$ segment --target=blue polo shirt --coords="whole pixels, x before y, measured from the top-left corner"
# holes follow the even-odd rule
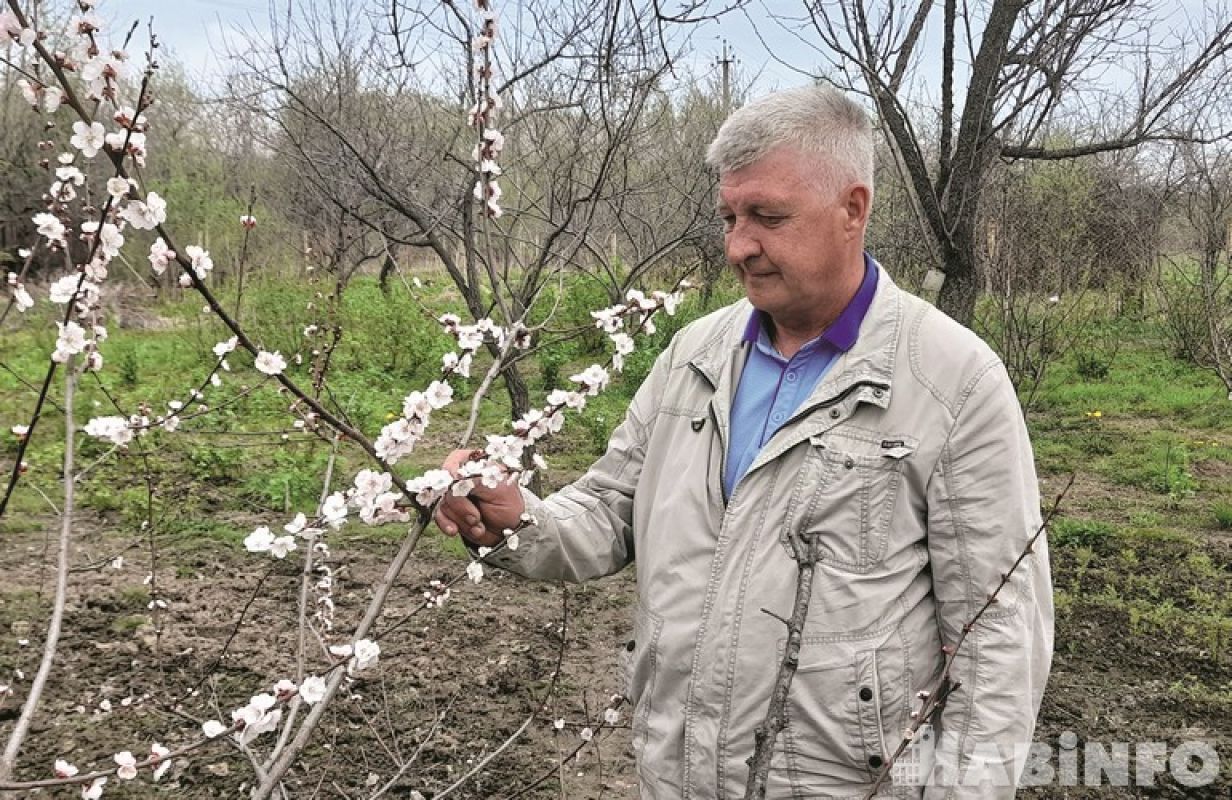
[[[803,403],[839,357],[853,346],[876,289],[878,269],[867,252],[864,257],[865,273],[861,285],[845,309],[825,331],[805,344],[789,359],[785,359],[771,343],[764,313],[754,309],[746,326],[743,341],[752,346],[732,404],[730,434],[724,478],[724,491],[729,497],[762,448]]]

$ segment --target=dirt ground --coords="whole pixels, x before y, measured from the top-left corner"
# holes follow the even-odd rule
[[[619,683],[615,654],[628,635],[634,587],[631,573],[568,589],[492,572],[479,585],[461,584],[445,607],[408,615],[431,580],[457,576],[465,563],[431,538],[422,543],[378,626],[380,665],[350,687],[350,696],[337,702],[288,784],[291,798],[365,798],[410,763],[388,797],[410,797],[412,788],[431,798],[498,747],[529,719],[528,729],[453,797],[472,798],[636,798],[627,728],[604,731],[562,770],[558,758],[581,743],[581,729],[596,722]],[[158,594],[167,604],[156,625],[148,605],[148,552],[130,550],[118,569],[106,561],[129,541],[97,532],[81,534],[74,562],[94,566],[74,573],[63,642],[43,709],[20,762],[21,778],[46,778],[55,758],[66,758],[84,769],[107,765],[116,750],[143,752],[153,740],[175,747],[195,736],[203,719],[218,718],[294,671],[298,564],[259,559],[216,540],[178,553],[157,571]],[[1232,731],[1226,699],[1232,680],[1226,640],[1217,654],[1197,648],[1182,631],[1133,631],[1124,613],[1084,606],[1081,613],[1059,614],[1057,654],[1036,739],[1045,745],[1129,742],[1212,742],[1226,762],[1232,762]],[[6,533],[0,555],[1,677],[22,669],[27,681],[37,665],[52,570],[29,568],[42,560],[46,524],[21,534]],[[142,778],[108,790],[106,797],[240,798],[254,775],[247,754],[217,742],[176,763],[158,785]],[[332,544],[338,631],[345,632],[398,543],[393,537],[377,541],[343,529]],[[1214,784],[1193,789],[1165,782],[1146,788],[1106,786],[1090,788],[1051,785],[1022,793],[1044,798],[1230,797],[1229,765]],[[0,736],[11,726],[27,684],[18,680],[0,710]],[[1069,586],[1075,574],[1066,554],[1055,553],[1056,585]],[[78,797],[76,789],[26,792],[29,797]],[[1225,542],[1220,568],[1226,578],[1232,550]],[[542,706],[559,659],[560,669],[551,698]],[[1059,773],[1064,766],[1059,749],[1049,763]],[[266,753],[270,742],[258,740],[256,751]]]

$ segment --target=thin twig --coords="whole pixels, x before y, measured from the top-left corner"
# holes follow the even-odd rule
[[[923,699],[923,706],[913,717],[911,723],[895,750],[884,763],[875,781],[864,796],[864,800],[871,800],[886,780],[895,762],[911,744],[920,728],[934,719],[943,709],[947,699],[962,683],[953,680],[951,674],[954,662],[966,638],[989,608],[998,602],[998,596],[1022,563],[1034,550],[1035,545],[1059,510],[1065,497],[1075,482],[1076,473],[1071,473],[1068,480],[1057,496],[1053,504],[1008,571],[1003,573],[999,582],[973,617],[963,625],[957,641],[951,645],[945,645],[942,649],[946,656],[941,673],[931,688],[920,695]]]
[[[296,654],[296,684],[301,684],[305,678],[305,659],[307,643],[307,630],[308,598],[311,591],[312,575],[314,564],[314,542],[309,541],[306,548],[302,567],[298,614],[298,638]],[[277,742],[265,762],[265,769],[277,758],[289,739],[301,705],[298,693],[291,703]],[[339,439],[335,436],[327,464],[322,491],[317,510],[318,516],[331,490],[333,473],[336,463]]]
[[[74,367],[74,358],[70,357],[65,370],[65,449],[63,465],[64,504],[61,519],[55,594],[41,661],[20,714],[0,759],[0,782],[10,780],[21,747],[28,733],[52,667],[58,646],[66,603],[75,494],[73,474],[75,447],[75,427],[73,415],[74,393],[77,377]]]

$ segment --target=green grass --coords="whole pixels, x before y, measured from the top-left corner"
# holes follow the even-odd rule
[[[1105,320],[1102,324],[1122,340],[1115,358],[1103,359],[1080,348],[1053,365],[1029,420],[1041,475],[1076,470],[1138,494],[1128,512],[1117,498],[1067,510],[1052,526],[1052,540],[1059,549],[1094,549],[1103,554],[1141,550],[1154,541],[1187,540],[1175,520],[1226,530],[1232,522],[1226,488],[1208,484],[1202,465],[1232,462],[1232,436],[1225,432],[1226,399],[1213,376],[1169,355],[1157,323]],[[248,525],[225,521],[238,514],[279,515],[315,507],[332,445],[293,427],[292,399],[251,369],[249,356],[235,353],[220,388],[204,387],[209,415],[184,422],[176,435],[154,430],[126,452],[115,452],[103,441],[80,437],[78,465],[98,462],[79,486],[79,507],[132,530],[147,517],[146,471],[154,488],[152,513],[161,536],[189,553],[207,544],[238,546]],[[333,343],[329,389],[322,401],[373,437],[400,410],[403,395],[432,381],[451,342],[427,311],[458,310],[456,294],[438,281],[419,305],[399,287],[385,295],[370,277],[353,280],[340,304],[330,305],[331,284],[257,278],[246,287],[242,316],[255,341],[288,357]],[[114,413],[111,398],[128,411],[148,402],[152,414],[165,413],[168,399],[191,401],[188,392],[203,385],[213,363],[211,349],[227,333],[190,293],[176,294],[142,314],[148,328],[112,327],[103,351],[107,368],[81,381],[76,411],[78,426],[91,416]],[[619,380],[545,445],[547,485],[555,487],[582,471],[602,452],[636,388],[658,353],[683,324],[734,298],[739,290],[724,284],[705,309],[697,293],[690,294],[676,317],[659,319],[659,331],[643,339]],[[521,364],[534,403],[588,364],[606,359],[606,343],[588,318],[590,308],[610,302],[599,284],[581,277],[571,282],[546,323],[540,350]],[[35,489],[59,497],[63,416],[48,411],[26,456],[31,467],[0,530],[31,530],[30,518],[49,511]],[[486,361],[479,358],[471,381],[457,383],[457,403],[437,415],[429,436],[398,468],[405,477],[434,466],[455,444]],[[47,309],[33,324],[7,330],[0,360],[31,383],[40,381],[52,339]],[[28,412],[33,395],[6,372],[0,372],[0,396],[6,429]],[[507,430],[509,401],[498,381],[479,411],[479,432]],[[343,488],[368,459],[357,447],[343,442],[337,449],[333,488]],[[287,370],[304,386],[312,385],[308,363]],[[0,458],[17,450],[11,436],[0,436]],[[306,340],[303,328],[311,320],[327,333]],[[50,399],[62,402],[62,386],[56,381]],[[335,322],[343,332],[335,342],[328,328]],[[560,340],[559,332],[583,331]],[[232,286],[219,292],[231,299]]]
[[[1222,530],[1232,530],[1232,504],[1224,502],[1217,502],[1212,508],[1212,513],[1218,527]]]

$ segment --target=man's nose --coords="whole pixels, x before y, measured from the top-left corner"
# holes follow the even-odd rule
[[[725,254],[728,262],[733,265],[739,265],[761,254],[761,247],[757,238],[749,233],[746,223],[738,221],[733,224],[732,228],[725,233]]]

